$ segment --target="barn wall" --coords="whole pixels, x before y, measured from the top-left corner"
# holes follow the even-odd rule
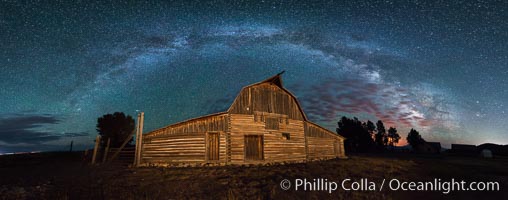
[[[247,114],[251,115],[255,112],[277,113],[278,114],[286,115],[289,119],[302,120],[304,119],[301,110],[300,110],[296,101],[292,96],[282,89],[275,85],[268,83],[261,84],[244,88],[237,97],[229,110],[231,114]]]
[[[144,138],[143,145],[142,162],[147,163],[176,163],[180,162],[191,163],[205,162],[205,135],[202,133],[194,133],[192,134],[177,134],[161,136],[160,137]]]
[[[330,134],[330,132],[326,130],[311,123],[305,122],[305,130],[307,137],[307,144],[308,158],[309,160],[320,159],[324,159],[338,157],[345,157],[343,146],[343,139],[336,136]]]
[[[228,123],[227,114],[223,115],[220,115],[205,117],[185,122],[160,129],[145,135],[143,137],[142,160],[143,164],[162,164],[185,163],[207,163],[206,156],[206,136],[207,132],[219,132],[219,163],[226,163],[227,156],[226,153],[226,144]]]
[[[230,114],[230,122],[231,126],[230,135],[231,146],[230,147],[230,153],[231,163],[236,164],[255,162],[273,162],[296,161],[303,161],[306,159],[305,148],[305,142],[303,121],[290,119],[287,116],[267,113],[258,113],[259,115]],[[264,161],[246,161],[244,158],[244,139],[245,135],[263,135],[264,153]],[[279,130],[266,129],[266,118],[277,119],[278,126]],[[282,133],[289,133],[290,137],[288,141],[284,138]],[[268,120],[268,123],[273,123],[273,121]],[[268,124],[268,125],[273,127],[273,125]]]
[[[227,112],[219,113],[190,120],[159,129],[143,135],[141,162],[145,165],[160,164],[216,163],[206,159],[210,157],[215,158],[216,154],[207,154],[207,146],[219,150],[219,163],[228,164],[262,163],[273,162],[298,161],[344,157],[344,139],[327,130],[307,121],[295,97],[284,89],[272,83],[276,81],[281,85],[279,77],[276,79],[269,79],[265,82],[243,88]],[[262,136],[263,151],[261,160],[245,160],[245,135],[257,135]],[[207,137],[211,132],[219,134],[219,147],[212,145],[215,140]],[[247,141],[250,147],[260,144],[259,137],[248,137]],[[255,151],[249,150],[248,158],[258,158]]]

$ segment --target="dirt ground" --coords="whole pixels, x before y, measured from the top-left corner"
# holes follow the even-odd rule
[[[81,152],[73,153],[48,153],[0,156],[0,199],[171,199],[338,199],[440,199],[444,198],[479,199],[508,196],[508,159],[504,158],[485,159],[473,157],[400,155],[354,155],[347,159],[341,159],[294,164],[281,164],[266,166],[181,167],[175,168],[131,168],[114,165],[90,166],[87,162],[82,160]],[[330,194],[326,191],[310,191],[294,190],[295,179],[306,179],[310,182],[319,178],[340,183],[345,179],[356,181],[363,179],[375,183],[378,188],[384,178],[387,182],[395,178],[401,181],[430,181],[436,178],[443,180],[486,181],[499,181],[500,191],[451,191],[448,195],[438,191],[392,191],[386,186],[380,191],[346,191],[339,187]],[[286,178],[293,184],[289,190],[282,190],[280,183]]]

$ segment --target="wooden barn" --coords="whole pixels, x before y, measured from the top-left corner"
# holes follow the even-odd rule
[[[415,152],[429,154],[439,154],[441,151],[441,146],[440,142],[426,142],[426,141],[418,145],[413,149]]]
[[[308,120],[295,96],[283,87],[280,73],[261,82],[244,87],[231,105],[226,111],[191,119],[167,126],[142,135],[140,153],[138,165],[206,164],[213,163],[222,165],[233,164],[251,164],[285,162],[302,162],[319,159],[344,158],[344,138]]]

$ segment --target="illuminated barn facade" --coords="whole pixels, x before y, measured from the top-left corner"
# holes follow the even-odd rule
[[[224,165],[231,164],[251,164],[285,162],[301,162],[318,159],[345,158],[344,145],[344,138],[308,120],[295,96],[283,87],[280,74],[260,82],[244,87],[227,111],[191,119],[158,129],[143,135],[140,161],[142,165],[203,164],[212,163]]]

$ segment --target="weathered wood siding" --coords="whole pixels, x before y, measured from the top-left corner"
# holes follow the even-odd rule
[[[228,130],[228,114],[220,114],[218,115],[211,115],[193,119],[175,124],[159,129],[153,131],[144,135],[143,138],[147,138],[164,135],[180,134],[189,133],[203,133],[211,131],[224,131]]]
[[[230,108],[229,112],[232,114],[247,114],[251,115],[255,112],[277,113],[278,114],[286,115],[289,119],[302,120],[304,119],[302,112],[299,107],[295,99],[289,93],[275,85],[267,83],[260,84],[244,88],[237,97],[234,102]]]
[[[320,159],[325,159],[337,157],[343,157],[345,156],[343,148],[343,139],[339,137],[334,135],[327,130],[311,123],[305,122],[305,132],[307,136],[307,151],[309,160]]]
[[[254,115],[238,114],[230,114],[230,121],[231,125],[230,136],[231,145],[230,147],[231,163],[236,164],[248,163],[271,162],[298,161],[303,161],[306,159],[305,148],[305,142],[303,121],[290,119],[286,116],[282,115],[266,113],[258,113],[256,121]],[[245,160],[245,135],[261,135],[263,138],[264,160],[259,161],[255,160]],[[266,120],[262,120],[260,116],[264,116],[263,118],[277,119],[278,129],[273,129],[267,128]],[[288,140],[284,138],[282,133],[290,133],[290,139]],[[272,120],[268,120],[268,126],[275,127]]]
[[[219,163],[226,163],[226,137],[228,126],[227,114],[218,115],[199,118],[180,123],[160,129],[144,135],[143,139],[142,160],[142,164],[161,164],[184,163],[208,163],[206,149],[207,133],[212,132],[219,133]]]
[[[142,165],[157,165],[203,163],[240,164],[284,162],[298,162],[317,159],[325,159],[339,157],[345,157],[343,143],[345,139],[327,130],[308,121],[294,96],[282,87],[280,77],[276,76],[260,83],[243,88],[227,112],[219,113],[189,120],[175,124],[144,134],[142,144]]]

